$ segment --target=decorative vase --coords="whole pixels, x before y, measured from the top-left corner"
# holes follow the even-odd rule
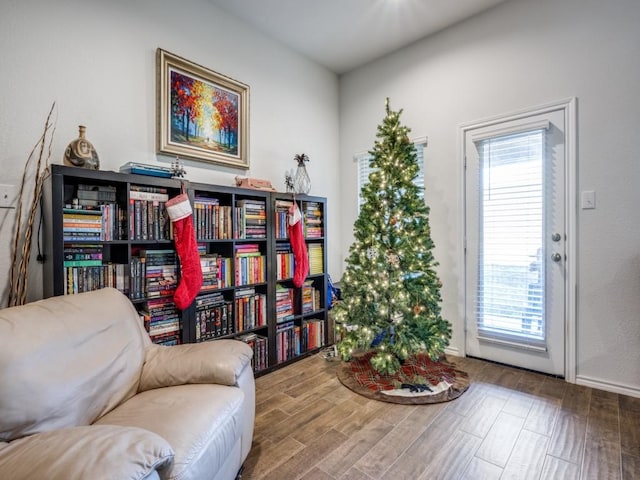
[[[99,169],[99,160],[98,155],[92,143],[85,138],[86,126],[79,126],[79,137],[71,142],[67,147],[64,154],[64,165],[73,166],[97,170]]]
[[[301,194],[309,194],[311,187],[311,181],[305,166],[304,164],[299,164],[297,167],[294,179],[295,192]]]

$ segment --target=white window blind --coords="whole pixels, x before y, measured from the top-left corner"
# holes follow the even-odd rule
[[[544,291],[544,186],[545,128],[514,133],[476,141],[480,163],[480,175],[479,272],[477,300],[478,335],[494,338],[515,338],[518,343],[529,344],[533,347],[543,347],[545,342]]]
[[[362,189],[369,181],[369,175],[377,169],[372,168],[370,164],[372,157],[367,151],[363,153],[357,154],[354,157],[357,163],[358,175],[358,210],[364,202],[362,195]],[[419,196],[424,199],[424,149],[427,144],[427,139],[423,137],[423,138],[414,140],[413,142],[415,147],[419,169],[418,174],[414,180],[415,185],[420,187]]]

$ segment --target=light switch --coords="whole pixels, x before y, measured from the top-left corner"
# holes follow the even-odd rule
[[[582,209],[595,209],[596,207],[595,192],[593,191],[583,191],[581,197],[581,205]]]

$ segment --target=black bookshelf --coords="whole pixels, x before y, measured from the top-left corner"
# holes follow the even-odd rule
[[[44,230],[43,297],[68,294],[112,284],[127,294],[158,343],[192,343],[223,338],[237,338],[250,344],[255,350],[254,367],[257,374],[268,372],[319,350],[328,340],[326,221],[326,198],[281,193],[189,182],[176,179],[84,169],[53,164],[43,197]],[[170,222],[164,211],[164,202],[183,190],[189,195],[194,211],[194,224],[205,280],[203,288],[191,306],[179,313],[179,340],[162,333],[175,327],[176,317],[166,312],[171,309],[163,304],[163,285],[179,280],[179,267],[173,272],[171,251],[175,251]],[[288,241],[277,232],[280,203],[296,201],[303,214],[305,241],[310,254],[310,272],[303,288],[294,288],[289,274],[278,275],[278,255]],[[283,320],[277,316],[277,294],[281,288],[290,289],[291,309],[285,321],[292,333],[282,334]],[[162,282],[158,282],[155,268],[163,272]],[[283,337],[289,335],[285,346]]]

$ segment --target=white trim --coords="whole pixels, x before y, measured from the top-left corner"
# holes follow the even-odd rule
[[[537,130],[548,130],[550,123],[547,119],[540,121],[535,121],[522,123],[515,127],[502,127],[502,126],[492,129],[484,129],[482,133],[471,134],[471,138],[474,143],[491,138],[510,135]]]
[[[464,353],[461,353],[459,349],[454,347],[449,346],[447,347],[446,347],[444,351],[446,355],[450,355],[460,357],[464,356]]]
[[[415,145],[422,145],[425,149],[428,145],[428,137],[426,136],[420,136],[422,137],[418,137],[411,139],[409,141]]]
[[[564,110],[565,124],[565,165],[566,169],[565,182],[565,211],[567,240],[566,247],[565,335],[565,355],[564,376],[566,381],[570,383],[576,383],[577,353],[576,347],[577,275],[577,214],[578,210],[577,197],[577,97],[572,97],[539,106],[533,109],[521,110],[509,114],[490,117],[478,121],[468,122],[458,125],[459,134],[458,141],[460,158],[462,162],[462,174],[460,179],[462,196],[462,206],[466,205],[466,188],[465,183],[466,171],[466,131],[474,129],[488,127],[504,122],[512,121],[560,110]],[[461,216],[461,240],[463,248],[461,250],[461,272],[463,312],[462,317],[464,330],[463,343],[463,351],[466,356],[466,337],[467,313],[466,282],[467,278],[466,263],[466,207]]]
[[[532,351],[541,352],[546,352],[547,350],[546,345],[541,345],[530,343],[524,342],[520,342],[512,340],[502,339],[495,336],[490,336],[485,334],[479,333],[477,336],[478,339],[485,342],[491,343],[523,349]]]
[[[576,347],[577,339],[577,267],[578,261],[577,254],[578,250],[577,245],[578,192],[577,185],[578,172],[577,163],[577,97],[572,97],[559,104],[563,106],[565,113],[565,156],[567,167],[565,178],[566,184],[565,193],[566,199],[567,241],[566,282],[567,292],[565,292],[566,300],[565,361],[565,378],[568,383],[576,383],[577,361],[577,351]]]
[[[585,376],[579,375],[575,377],[575,382],[569,382],[584,386],[597,389],[625,395],[633,397],[640,398],[640,389],[625,385],[613,383]]]

